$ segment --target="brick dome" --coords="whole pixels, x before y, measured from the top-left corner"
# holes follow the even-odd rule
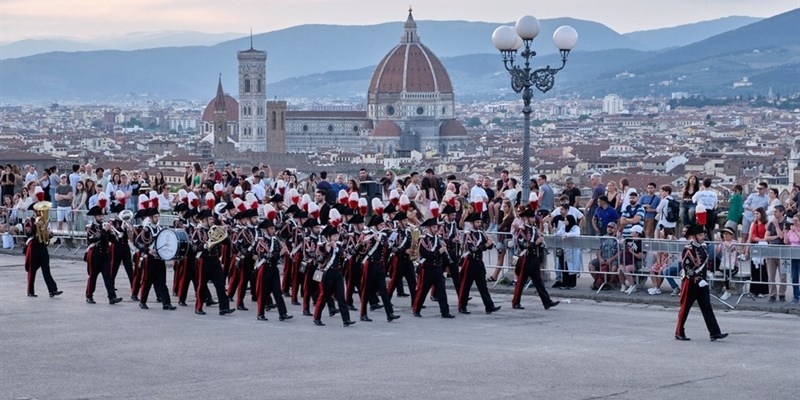
[[[384,121],[379,122],[371,134],[372,137],[383,137],[385,138],[400,137],[401,134],[401,130],[399,126],[393,122],[384,120]]]
[[[443,65],[433,52],[421,43],[416,33],[416,24],[409,9],[408,18],[404,25],[405,31],[400,43],[393,48],[381,61],[373,74],[368,91],[369,96],[380,93],[400,93],[404,92],[425,93],[437,92],[441,93],[452,94],[453,90],[449,76]]]
[[[232,97],[227,94],[223,96],[224,101],[222,103],[226,117],[226,121],[237,121],[239,117],[238,114],[238,102]],[[215,122],[215,112],[219,103],[219,97],[216,97],[210,101],[204,110],[202,117],[203,122]]]

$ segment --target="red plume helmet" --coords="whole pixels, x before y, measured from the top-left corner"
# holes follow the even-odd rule
[[[354,192],[349,195],[349,197],[348,204],[351,209],[355,209],[359,207],[359,197],[358,193]]]
[[[107,203],[107,196],[105,192],[102,192],[98,194],[98,206],[102,209],[106,209]]]
[[[215,198],[213,194],[209,192],[210,193],[206,193],[205,198],[205,202],[206,206],[209,210],[213,210],[216,203],[216,202]]]
[[[438,203],[434,201],[431,201],[430,206],[430,210],[433,217],[434,218],[438,219],[440,214],[440,209]]]
[[[313,203],[309,194],[304,194],[302,197],[301,204],[303,211],[309,212],[309,204]]]
[[[300,203],[301,198],[299,193],[296,188],[291,188],[289,191],[289,196],[292,203],[296,205]]]
[[[367,198],[360,198],[358,201],[358,207],[359,213],[363,216],[367,215],[368,209],[368,203],[366,199]]]
[[[287,183],[283,180],[278,180],[277,183],[277,191],[282,195],[280,196],[285,196],[286,184]]]
[[[270,204],[266,204],[265,206],[264,204],[264,210],[265,218],[271,220],[276,218],[277,216],[277,212],[274,207]]]
[[[338,227],[342,221],[342,219],[341,215],[337,209],[333,208],[329,210],[329,221],[330,225],[334,227]]]
[[[377,198],[373,198],[371,203],[373,211],[376,215],[381,216],[383,215],[384,207],[384,206],[381,200]]]
[[[320,207],[316,205],[317,204],[312,202],[305,205],[311,218],[319,218],[320,212]]]
[[[344,189],[341,189],[338,193],[337,199],[340,204],[344,206],[348,204],[348,199],[349,197],[347,193]]]
[[[529,203],[531,210],[537,210],[539,206],[539,200],[538,196],[536,192],[531,192],[529,196]]]
[[[115,197],[118,202],[124,206],[126,202],[126,199],[124,191],[118,190],[115,192]]]
[[[35,196],[38,202],[44,201],[44,193],[43,189],[39,186],[35,186],[37,187],[34,189]]]
[[[392,204],[396,206],[398,205],[400,198],[399,191],[398,193],[397,189],[393,189],[390,193],[389,199]]]
[[[214,185],[215,196],[220,198],[223,196],[224,192],[224,187],[222,184],[218,183]]]
[[[197,196],[194,192],[189,192],[187,196],[190,208],[199,208],[199,200]]]
[[[402,211],[407,212],[410,208],[410,200],[407,195],[404,194],[400,197],[399,204]]]

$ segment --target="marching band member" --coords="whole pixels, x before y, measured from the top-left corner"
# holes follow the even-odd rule
[[[280,273],[278,269],[278,263],[282,255],[289,254],[288,248],[279,240],[275,233],[276,229],[274,224],[272,218],[266,218],[257,226],[266,232],[261,237],[257,247],[259,260],[256,265],[257,275],[256,281],[257,309],[257,319],[261,321],[268,321],[264,314],[268,307],[267,301],[270,295],[273,296],[279,312],[279,320],[283,321],[293,318],[288,313],[284,299],[281,295],[280,278]],[[265,212],[265,215],[270,216],[270,212]]]
[[[409,288],[412,305],[415,297],[417,284],[414,265],[410,257],[412,253],[412,229],[406,226],[407,217],[407,213],[403,211],[396,214],[393,220],[397,225],[389,240],[391,246],[390,250],[392,254],[391,259],[392,264],[390,269],[391,273],[389,283],[387,289],[390,300],[395,289],[398,288],[398,297],[405,297],[409,294],[400,293],[401,280],[405,278],[408,284]]]
[[[89,245],[85,254],[88,276],[86,291],[86,303],[95,304],[93,297],[95,290],[98,275],[102,275],[109,299],[109,304],[115,304],[123,300],[116,296],[113,283],[111,276],[111,261],[110,254],[112,244],[117,242],[121,234],[113,229],[110,223],[104,222],[105,209],[105,205],[98,201],[98,205],[94,206],[88,211],[87,216],[94,216],[94,220],[86,226],[86,234]]]
[[[155,244],[156,237],[162,228],[158,224],[160,215],[157,207],[151,207],[143,214],[150,219],[145,219],[146,223],[134,242],[135,245],[143,255],[144,259],[141,293],[139,297],[139,307],[142,309],[149,309],[146,303],[148,298],[149,292],[152,286],[161,302],[163,310],[174,310],[177,308],[171,305],[170,296],[166,284],[166,266],[164,260],[159,258]]]
[[[458,309],[459,313],[466,314],[470,313],[466,308],[471,287],[474,282],[478,289],[483,301],[487,315],[497,311],[502,307],[495,306],[488,291],[486,280],[486,272],[485,265],[483,261],[483,252],[492,249],[494,245],[491,239],[482,230],[481,214],[476,212],[469,215],[464,222],[472,222],[472,229],[464,234],[464,254],[462,255],[461,286],[459,289],[459,296]]]
[[[111,250],[111,272],[112,282],[115,282],[118,271],[121,263],[124,268],[129,281],[129,287],[133,287],[134,274],[132,260],[132,254],[130,244],[130,238],[134,236],[130,224],[130,220],[133,219],[133,213],[129,211],[123,213],[125,205],[124,201],[120,201],[117,205],[111,205],[112,212],[117,214],[115,218],[109,221],[113,229],[120,233],[120,236],[116,242],[112,243]]]
[[[254,296],[255,288],[251,281],[257,256],[255,249],[259,239],[260,233],[257,227],[258,223],[258,214],[257,210],[258,204],[251,192],[246,195],[245,206],[246,210],[237,215],[244,224],[237,238],[236,247],[240,260],[237,266],[237,270],[236,305],[236,310],[248,311],[244,304],[244,297],[248,284],[251,284],[251,296]],[[230,288],[228,294],[231,295]]]
[[[441,318],[454,318],[449,309],[443,272],[443,268],[449,256],[446,242],[439,236],[438,215],[438,208],[431,207],[432,218],[426,220],[419,226],[427,232],[420,238],[419,247],[420,256],[422,260],[419,279],[421,286],[414,299],[412,310],[414,317],[421,317],[420,313],[429,290],[434,287],[437,293],[436,297],[439,304]]]
[[[200,285],[197,278],[198,274],[197,265],[198,251],[199,247],[193,245],[188,247],[185,257],[181,260],[176,261],[176,265],[180,265],[180,270],[178,286],[178,304],[181,306],[189,306],[186,302],[189,290],[189,284],[192,283],[195,292],[201,294],[199,298],[204,301],[207,307],[218,303],[213,300],[207,285]],[[185,222],[183,227],[189,239],[190,243],[196,244],[197,237],[200,233],[198,229],[200,224],[199,219],[201,219],[200,215],[210,214],[210,211],[204,213],[194,208],[185,211]]]
[[[319,269],[324,272],[322,279],[319,284],[320,288],[313,317],[314,324],[318,326],[324,326],[321,320],[321,316],[322,310],[326,303],[332,300],[332,296],[335,296],[338,302],[342,320],[345,327],[352,325],[356,322],[350,320],[349,310],[346,303],[344,293],[344,282],[342,273],[345,257],[345,249],[343,243],[339,242],[339,233],[338,226],[340,221],[335,218],[339,213],[332,209],[329,218],[330,223],[321,234],[327,238],[326,242],[319,250],[323,257],[323,262],[319,265]]]
[[[680,306],[675,335],[676,340],[686,341],[691,340],[685,334],[684,326],[690,310],[696,300],[702,312],[705,323],[710,334],[710,340],[713,341],[726,338],[729,333],[722,333],[715,317],[710,301],[709,285],[706,279],[708,271],[707,265],[708,259],[707,247],[703,242],[705,234],[705,228],[700,225],[691,224],[686,228],[685,237],[690,241],[684,248],[681,260],[682,272],[682,286],[680,294]]]
[[[141,194],[138,199],[138,209],[134,216],[134,220],[139,220],[140,224],[132,226],[132,236],[134,245],[133,262],[132,261],[133,277],[131,287],[131,300],[139,302],[139,296],[144,278],[144,260],[146,252],[143,253],[136,245],[136,241],[150,223],[150,219],[147,215],[149,211],[149,199],[146,195]]]
[[[320,255],[319,252],[319,245],[322,240],[320,234],[321,230],[317,218],[312,214],[318,214],[319,210],[313,202],[309,207],[309,217],[302,226],[307,229],[307,238],[302,245],[303,260],[300,268],[304,276],[302,293],[303,293],[302,309],[304,316],[310,316],[314,315],[310,312],[310,304],[312,299],[316,299],[318,294],[319,286],[313,279],[314,271],[316,270]]]
[[[446,266],[455,288],[460,288],[460,274],[458,262],[460,251],[460,242],[458,224],[456,218],[456,210],[453,205],[448,204],[443,207],[441,212],[442,216],[441,230],[449,255]]]
[[[386,234],[380,230],[384,218],[376,214],[369,221],[368,226],[371,230],[371,234],[366,238],[365,245],[366,253],[364,258],[360,294],[361,299],[360,318],[362,321],[369,322],[373,321],[368,316],[366,309],[368,299],[378,293],[383,301],[383,307],[386,313],[388,323],[401,317],[398,315],[394,314],[392,305],[390,301],[386,287],[385,274],[385,270],[383,265],[384,257],[384,253],[388,251],[388,244],[386,240]],[[387,209],[391,204],[384,209],[384,216]]]
[[[357,201],[358,213],[350,218],[349,222],[349,226],[351,230],[345,242],[351,256],[345,270],[346,280],[345,296],[349,311],[357,311],[358,309],[354,306],[353,297],[355,290],[360,284],[362,276],[362,267],[365,255],[367,250],[365,246],[369,232],[364,230],[364,217],[368,211],[366,199],[362,198]],[[373,201],[373,210],[377,213],[382,213],[383,205],[378,198],[372,200],[377,201],[378,207]],[[359,288],[360,295],[363,295],[363,290]]]
[[[532,279],[534,285],[545,309],[546,310],[559,304],[559,301],[552,301],[544,285],[541,275],[541,259],[540,254],[545,251],[544,244],[544,237],[536,226],[536,212],[531,208],[527,208],[520,215],[524,220],[525,224],[520,229],[517,235],[517,247],[519,250],[518,261],[516,267],[517,280],[512,301],[512,309],[525,309],[520,304],[522,292],[529,278]]]
[[[48,289],[49,294],[51,298],[64,293],[59,290],[50,272],[50,260],[47,246],[48,246],[53,236],[49,228],[47,216],[29,217],[24,224],[23,230],[27,238],[26,243],[25,258],[25,269],[27,273],[27,297],[37,297],[34,291],[36,272],[40,268],[42,270],[42,274]],[[44,201],[44,194],[43,189],[37,185],[34,191],[37,202],[30,205],[28,210],[45,209],[41,212],[48,213],[51,207],[49,203]]]
[[[225,291],[225,285],[222,268],[220,261],[221,249],[220,244],[210,245],[208,241],[208,234],[213,224],[213,216],[211,210],[205,209],[198,213],[199,224],[194,228],[192,239],[192,245],[194,249],[192,257],[196,258],[195,289],[196,298],[195,313],[201,315],[207,314],[203,311],[203,303],[209,306],[211,297],[207,284],[210,280],[215,288],[219,301],[219,314],[224,315],[232,313],[236,310],[231,309],[229,301]]]

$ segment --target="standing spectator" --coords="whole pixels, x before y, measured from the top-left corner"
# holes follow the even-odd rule
[[[24,182],[24,184],[26,184],[32,181],[38,181],[39,176],[35,165],[30,165],[26,167],[27,170]]]
[[[93,180],[97,183],[101,184],[103,188],[108,187],[109,183],[109,178],[110,174],[106,174],[104,169],[102,167],[98,167],[95,171],[95,177]]]
[[[51,202],[55,197],[56,193],[56,189],[60,184],[61,180],[57,166],[52,166],[50,169],[50,177],[49,175],[50,183],[49,188],[50,192],[50,196]]]
[[[766,193],[768,186],[766,182],[760,182],[757,186],[757,191],[749,194],[744,203],[743,219],[742,226],[742,242],[748,242],[748,237],[751,230],[751,225],[755,219],[755,211],[759,208],[763,208],[764,210],[769,206],[769,201]]]
[[[12,172],[15,177],[15,193],[20,193],[21,191],[24,186],[24,180],[18,165],[13,163],[12,168]]]
[[[547,181],[546,175],[542,174],[537,177],[537,182],[539,186],[539,209],[545,211],[552,212],[555,206],[555,202],[554,191]]]
[[[694,194],[691,201],[696,205],[702,204],[706,211],[707,219],[706,223],[704,227],[706,231],[706,237],[710,240],[714,238],[714,232],[716,221],[718,201],[718,197],[715,191],[711,188],[712,182],[712,178],[707,177],[702,180],[702,185],[699,191]]]
[[[483,177],[479,175],[476,177],[474,186],[470,190],[469,200],[471,204],[481,203],[484,212],[485,210],[485,206],[489,199],[487,194],[485,190],[482,186],[483,182]]]
[[[361,168],[359,171],[359,180],[360,182],[367,181],[373,181],[374,179],[373,177],[368,174],[365,168]]]
[[[69,176],[69,183],[73,190],[73,193],[77,193],[77,184],[81,179],[81,170],[80,172],[81,166],[78,164],[73,164],[72,167],[72,172]]]
[[[76,184],[76,187],[72,201],[72,209],[75,215],[74,230],[81,231],[85,229],[86,221],[84,217],[87,210],[86,206],[88,201],[88,197],[85,188],[84,182],[79,180]]]
[[[191,177],[191,181],[190,188],[193,190],[200,190],[204,174],[204,173],[199,163],[193,163],[193,169]]]
[[[91,179],[87,179],[80,181],[84,183],[84,191],[85,193],[84,206],[88,211],[88,203],[89,199],[96,193],[95,181]]]
[[[624,207],[624,199],[628,199],[633,192],[637,192],[637,188],[631,188],[629,182],[630,181],[626,178],[621,178],[619,182],[619,192],[622,193],[623,204],[621,204],[621,207]]]
[[[38,178],[38,185],[42,188],[44,196],[45,201],[53,201],[53,197],[51,197],[50,186],[50,176],[51,172],[49,168],[45,168],[41,177]]]
[[[489,229],[490,231],[501,223],[500,210],[501,212],[503,194],[509,187],[509,172],[505,169],[501,171],[501,177],[496,183],[496,190],[495,195],[491,200],[489,207],[491,222]]]
[[[331,184],[332,189],[337,196],[339,192],[338,191],[343,190],[347,191],[347,184],[344,180],[344,175],[342,174],[337,174],[336,178],[334,183]],[[410,198],[413,198],[410,194],[409,195]],[[417,173],[411,173],[413,174],[411,175],[415,174]]]
[[[785,293],[786,291],[787,275],[786,271],[780,268],[781,259],[777,258],[767,258],[766,262],[769,284],[769,302],[773,304],[778,296],[778,301],[782,302],[786,301]],[[764,238],[770,245],[783,245],[785,241],[785,234],[790,228],[785,217],[785,206],[778,204],[773,211],[774,217],[767,225],[767,231]],[[776,281],[782,284],[777,286]]]
[[[791,259],[791,277],[793,289],[793,299],[790,303],[796,305],[800,302],[800,259]],[[786,233],[784,237],[784,244],[792,246],[800,246],[800,214],[796,213],[793,217],[792,226]]]
[[[165,184],[160,185],[158,200],[159,198],[159,211],[168,211],[172,210],[173,199],[173,195],[171,195],[169,185]]]
[[[739,230],[739,226],[742,222],[743,216],[743,195],[742,197],[743,187],[737,183],[733,188],[733,194],[729,200],[729,206],[726,223],[724,227],[730,229],[734,232],[734,236],[738,234]]]
[[[352,193],[360,193],[359,190],[359,186],[358,182],[354,179],[350,179],[347,183],[346,191],[348,192],[348,195]]]
[[[155,188],[153,189],[161,192],[162,188],[162,187],[166,185],[166,182],[162,172],[161,171],[157,171],[155,175],[151,184],[151,187]]]
[[[503,193],[503,197],[511,203],[512,208],[513,208],[521,204],[520,198],[522,193],[517,189],[517,181],[515,178],[511,178],[508,180],[507,189]],[[501,219],[502,222],[502,216]]]
[[[592,229],[596,232],[607,232],[607,227],[613,223],[615,228],[620,216],[616,209],[611,207],[608,202],[608,198],[604,195],[598,197],[598,206],[593,217],[591,219]]]
[[[139,180],[141,186],[147,186],[153,188],[154,190],[158,190],[154,184],[151,184],[151,181],[149,175],[146,171],[141,171]]]
[[[699,190],[699,179],[692,173],[687,180],[684,186],[682,196],[681,213],[683,225],[687,226],[694,223],[695,217],[695,209],[696,205],[692,199]]]
[[[62,174],[59,179],[60,181],[59,185],[55,188],[55,198],[57,209],[57,230],[64,231],[64,224],[65,222],[68,228],[73,219],[72,216],[72,203],[74,196],[74,194],[68,180],[68,175]]]
[[[511,232],[511,228],[512,224],[516,218],[512,204],[507,200],[502,201],[501,214],[501,222],[497,230],[498,234],[495,242],[495,246],[497,251],[497,267],[492,274],[487,280],[491,282],[497,281],[500,273],[503,272],[503,268],[505,264],[505,257],[512,239]]]
[[[102,186],[105,190],[108,195],[109,193],[109,198],[113,198],[114,194],[119,187],[122,183],[121,177],[119,173],[113,173],[107,185],[100,185],[100,182],[96,185],[97,189]],[[99,192],[99,189],[96,191]],[[88,208],[91,209],[91,207]]]
[[[592,188],[592,192],[590,200],[586,203],[585,210],[586,214],[590,217],[594,217],[597,207],[598,207],[597,200],[600,196],[605,194],[605,186],[602,182],[600,173],[592,173],[590,180],[590,184]],[[589,235],[601,235],[605,232],[598,232],[594,229],[593,225],[589,225]]]
[[[191,166],[187,165],[185,168],[184,174],[183,176],[184,184],[187,188],[191,188],[192,186],[193,171]]]
[[[778,198],[779,194],[778,189],[773,187],[769,189],[768,194],[768,205],[766,211],[768,222],[771,222],[774,218],[774,211],[776,206],[781,205],[780,199]]]
[[[96,205],[98,205],[98,195],[104,191],[104,187],[101,183],[97,183],[95,187],[96,189],[95,193],[89,197],[87,204],[87,209],[90,209]]]
[[[11,198],[13,196],[15,187],[16,179],[15,175],[12,172],[12,168],[11,164],[7,164],[4,168],[0,177],[0,184],[2,188],[2,198],[5,198],[7,196]]]
[[[678,219],[677,217],[670,221],[669,212],[670,202],[675,200],[671,194],[673,188],[669,185],[663,185],[660,189],[660,200],[656,210],[657,218],[657,227],[658,237],[661,239],[669,238],[671,239],[675,237],[675,231]]]
[[[80,178],[79,180],[86,182],[87,179],[93,180],[97,180],[96,172],[97,171],[93,170],[93,167],[91,163],[87,163],[82,169],[80,172]],[[101,179],[102,177],[102,173],[100,177]]]
[[[575,187],[574,182],[572,177],[567,177],[565,180],[565,188],[561,194],[563,195],[567,195],[571,206],[576,208],[580,208],[580,201],[581,191],[579,188]]]
[[[800,210],[800,186],[794,185],[790,194],[786,201],[786,205],[785,205],[787,212],[787,217],[794,217]]]
[[[117,190],[122,191],[125,196],[125,208],[135,213],[138,205],[137,199],[138,193],[135,197],[133,192],[132,187],[128,181],[128,176],[124,173],[120,175],[120,183],[114,191],[108,191],[108,199],[114,199]]]
[[[494,199],[496,195],[494,191],[491,187],[491,178],[487,176],[483,178],[482,182],[482,186],[487,195],[487,199],[490,200]],[[491,210],[489,206],[491,204],[488,200],[484,206],[484,220],[488,214],[491,222]],[[490,223],[491,225],[487,231],[491,231],[496,232],[499,223]]]
[[[327,177],[327,171],[321,171],[319,177],[320,175],[320,180],[316,187],[318,191],[322,190],[325,197],[325,201],[328,205],[332,205],[336,202],[336,198],[338,193],[333,190],[333,186],[328,182]]]
[[[605,195],[607,196],[609,205],[613,208],[620,212],[624,209],[625,203],[624,199],[621,199],[620,193],[617,185],[615,181],[610,181],[606,184],[606,188]]]
[[[769,292],[767,271],[763,258],[751,257],[751,274],[750,293],[758,297],[762,297]],[[754,220],[750,227],[748,238],[750,244],[766,243],[765,239],[767,222],[766,212],[764,208],[760,207],[754,211]],[[750,245],[745,249],[747,255],[749,255]]]
[[[639,199],[645,211],[644,232],[646,238],[654,238],[657,210],[660,203],[660,197],[655,194],[656,184],[650,181],[647,186],[645,194]]]

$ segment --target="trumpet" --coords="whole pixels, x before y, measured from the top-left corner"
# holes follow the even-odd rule
[[[115,228],[113,224],[109,222],[105,222],[103,225],[103,229],[109,230],[119,239],[121,239],[124,235],[124,234]]]

